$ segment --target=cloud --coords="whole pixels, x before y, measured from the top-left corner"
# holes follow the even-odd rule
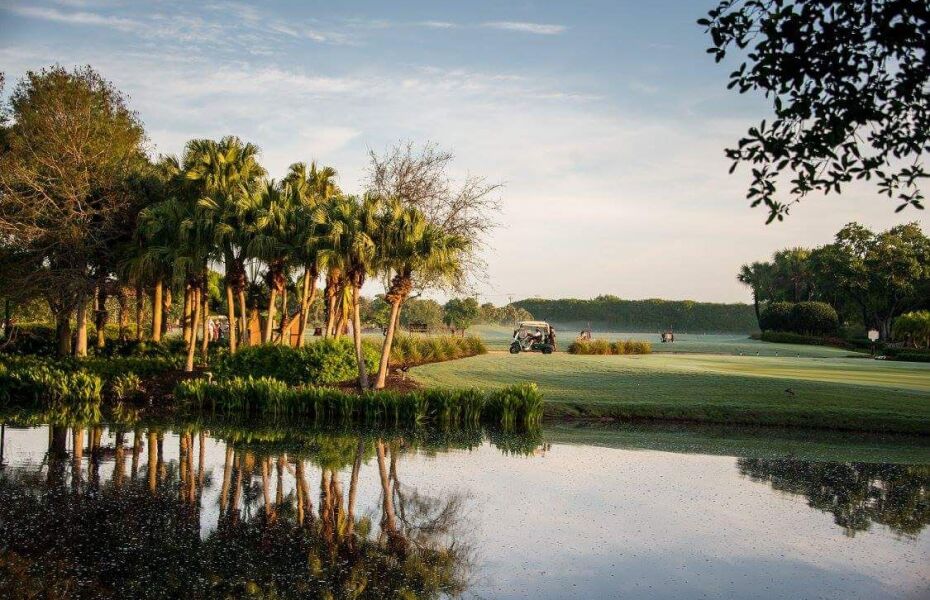
[[[423,27],[435,29],[451,29],[459,27],[454,23],[443,21],[423,21],[416,24],[417,25]]]
[[[632,91],[643,94],[650,95],[656,94],[660,91],[659,87],[642,81],[634,80],[629,83],[629,87]]]
[[[75,25],[88,25],[109,27],[123,31],[132,31],[142,29],[142,23],[127,18],[103,15],[86,11],[64,12],[59,9],[30,6],[12,6],[7,9],[21,16]]]
[[[528,22],[497,21],[483,23],[482,27],[521,32],[540,35],[554,35],[559,34],[565,31],[566,27],[562,25],[550,24],[544,24]]]

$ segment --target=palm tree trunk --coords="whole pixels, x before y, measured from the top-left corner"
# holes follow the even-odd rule
[[[270,289],[270,295],[268,307],[268,312],[262,340],[263,343],[270,343],[273,329],[275,310],[275,304],[277,291],[276,287],[272,285]]]
[[[209,296],[205,287],[199,292],[202,306],[202,334],[201,349],[204,365],[207,365],[208,350],[210,339],[209,316]],[[206,275],[205,273],[204,282],[204,286],[206,286]]]
[[[368,382],[367,369],[362,344],[362,339],[360,315],[360,301],[359,303],[360,290],[360,286],[353,286],[352,301],[353,323],[353,337],[358,364],[359,375],[358,379],[359,389],[363,391],[368,388]]]
[[[309,268],[304,272],[303,293],[301,301],[300,323],[298,333],[298,346],[303,346],[305,343],[305,336],[311,307],[316,294],[316,282],[315,269]]]
[[[60,358],[71,354],[71,337],[70,310],[61,310],[56,313],[57,354]]]
[[[152,301],[152,339],[156,342],[160,342],[162,332],[161,328],[162,324],[163,295],[163,283],[161,279],[158,279],[155,284]]]
[[[237,295],[239,304],[239,308],[241,323],[237,324],[240,328],[240,337],[241,343],[246,343],[251,346],[253,343],[249,326],[249,322],[245,292],[244,288],[237,290]]]
[[[396,329],[397,317],[398,317],[402,300],[398,298],[391,303],[391,311],[387,330],[383,344],[381,354],[379,368],[375,385],[375,389],[383,389],[386,384],[386,378],[388,374],[390,354]]]
[[[137,342],[141,342],[143,338],[143,330],[142,326],[145,298],[144,289],[141,284],[137,284],[135,290],[135,337]]]
[[[232,470],[233,450],[230,444],[227,442],[225,453],[225,458],[222,483],[221,492],[219,500],[220,506],[220,512],[221,518],[226,512],[226,508],[229,496],[231,480]]]
[[[128,321],[129,317],[128,306],[128,294],[127,289],[121,285],[117,289],[118,323],[118,337],[121,342],[125,342],[128,338]]]
[[[227,280],[225,287],[227,303],[227,315],[229,326],[229,349],[231,354],[236,352],[237,347],[236,324],[234,293],[231,283]]]
[[[106,341],[105,334],[105,328],[108,321],[106,307],[107,295],[105,282],[101,281],[98,287],[96,298],[95,320],[96,336],[96,346],[99,350],[105,348]]]
[[[75,356],[84,357],[87,355],[87,307],[88,301],[85,292],[81,291],[78,297],[76,315],[77,337],[74,352]]]
[[[162,323],[161,330],[163,337],[168,334],[170,322],[170,311],[172,304],[172,293],[170,285],[164,285],[163,288],[162,317]]]
[[[279,343],[282,345],[290,345],[290,337],[288,329],[289,322],[288,291],[286,285],[282,292],[282,312],[280,328],[280,336]]]
[[[193,313],[192,292],[190,284],[186,282],[184,292],[183,317],[182,329],[184,342],[189,344],[192,330],[192,325],[191,321]]]
[[[192,332],[190,340],[188,344],[187,355],[185,367],[185,372],[193,372],[194,364],[194,358],[196,347],[198,326],[200,322],[201,312],[201,304],[199,301],[199,296],[200,292],[198,288],[192,288],[192,301],[194,304],[194,312],[192,324]]]

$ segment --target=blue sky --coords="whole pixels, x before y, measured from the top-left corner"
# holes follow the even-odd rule
[[[0,1],[0,66],[11,85],[27,70],[53,64],[94,66],[126,93],[147,127],[153,152],[178,153],[187,139],[235,134],[261,146],[264,165],[278,178],[292,161],[315,159],[338,169],[344,190],[361,192],[368,149],[382,151],[397,141],[433,142],[455,153],[455,176],[480,175],[502,185],[500,226],[486,241],[488,270],[477,290],[482,300],[503,304],[507,296],[586,297],[607,293],[629,298],[660,297],[720,301],[749,300],[734,276],[741,263],[766,257],[779,247],[825,243],[844,224],[855,219],[877,229],[916,219],[923,213],[893,214],[894,203],[867,186],[852,187],[841,197],[812,197],[794,209],[787,223],[764,226],[765,214],[745,202],[746,170],[729,177],[723,149],[768,112],[762,99],[725,90],[728,65],[716,65],[704,51],[708,42],[695,22],[714,2],[706,0],[543,2],[273,2],[269,3],[69,0]]]

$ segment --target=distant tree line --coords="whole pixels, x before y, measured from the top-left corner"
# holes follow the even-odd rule
[[[448,327],[463,331],[469,327],[476,324],[510,325],[515,322],[523,320],[530,320],[534,317],[527,310],[511,305],[498,307],[491,303],[479,304],[473,296],[463,298],[453,298],[444,304],[431,299],[414,298],[407,301],[399,319],[400,326],[408,327],[412,324],[423,325],[430,329],[437,329]],[[367,322],[377,324],[382,327],[386,326],[389,306],[382,296],[378,296],[363,308],[363,317],[367,317]]]
[[[517,301],[513,306],[527,311],[537,318],[564,325],[590,325],[618,331],[657,331],[669,328],[681,332],[726,332],[748,333],[757,330],[757,323],[750,305],[738,303],[733,304],[698,302],[688,300],[674,301],[657,299],[635,300],[625,300],[613,295],[602,295],[592,299],[548,299],[534,298]]]
[[[834,242],[813,249],[791,248],[776,252],[770,260],[743,265],[736,278],[751,289],[760,329],[790,331],[801,333],[819,332],[834,317],[838,326],[875,328],[883,339],[891,338],[893,320],[906,313],[930,307],[930,240],[915,222],[876,233],[857,223],[851,223],[837,233]],[[811,319],[816,312],[818,324],[805,331],[798,323],[798,312],[804,310]],[[830,316],[830,306],[835,312],[835,317]]]

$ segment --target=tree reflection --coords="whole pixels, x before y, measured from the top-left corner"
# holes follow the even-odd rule
[[[112,431],[113,448],[105,445],[101,428],[51,427],[46,460],[41,465],[0,471],[0,597],[146,598],[151,597],[226,598],[233,597],[434,598],[460,595],[466,588],[470,564],[468,545],[457,535],[456,526],[461,519],[461,498],[422,498],[416,490],[400,484],[398,457],[405,445],[401,442],[352,436],[319,437],[312,453],[269,452],[260,444],[229,442],[221,450],[223,474],[212,494],[220,515],[205,535],[201,530],[206,492],[211,489],[211,476],[205,472],[205,433],[188,429],[175,432],[177,447],[164,429],[134,430],[131,447],[125,430]],[[362,466],[374,457],[381,489],[379,532],[373,531],[370,515],[356,516],[359,490],[363,483]],[[316,514],[309,482],[318,468],[320,487]],[[167,445],[178,449],[177,460],[166,455]]]
[[[755,481],[770,483],[773,489],[806,497],[809,506],[832,514],[835,522],[849,535],[868,530],[872,522],[884,525],[900,535],[915,536],[930,522],[930,466],[871,463],[814,462],[792,459],[766,459],[744,458],[738,460],[739,472]]]

